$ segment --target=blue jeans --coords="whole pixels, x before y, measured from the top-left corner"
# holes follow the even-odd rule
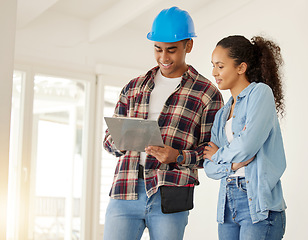
[[[218,232],[220,240],[278,240],[282,239],[285,231],[285,224],[286,222],[285,211],[280,212],[270,211],[268,218],[262,221],[253,224],[250,215],[248,203],[247,192],[245,178],[233,177],[235,178],[227,178],[227,193],[225,209],[224,223],[218,225]]]
[[[161,211],[161,200],[160,191],[148,198],[145,191],[144,179],[138,179],[138,193],[139,197],[138,200],[122,200],[110,199],[106,213],[106,219],[104,229],[104,240],[139,240],[141,237],[146,226],[149,230],[150,238],[152,240],[160,240],[164,239],[173,240],[182,240],[183,238],[185,228],[188,222],[189,211],[169,214],[163,214]]]

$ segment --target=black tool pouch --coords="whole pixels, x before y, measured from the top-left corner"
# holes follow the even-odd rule
[[[161,208],[163,213],[173,213],[185,211],[193,209],[193,207],[194,185],[191,185],[187,186],[180,186],[182,187],[174,186],[162,186],[160,187],[161,197]]]

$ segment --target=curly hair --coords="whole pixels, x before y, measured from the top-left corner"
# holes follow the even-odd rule
[[[247,65],[246,75],[249,82],[262,82],[268,85],[272,89],[278,114],[283,118],[284,112],[284,95],[282,83],[282,78],[280,70],[283,64],[283,60],[281,54],[281,50],[279,46],[275,43],[260,36],[253,37],[250,42],[247,38],[243,36],[235,35],[224,38],[218,42],[216,46],[220,46],[224,48],[229,50],[229,57],[235,61],[236,66],[240,65],[244,61]]]

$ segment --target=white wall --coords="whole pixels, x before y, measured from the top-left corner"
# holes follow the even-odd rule
[[[308,221],[306,217],[308,213],[306,205],[308,194],[305,183],[306,173],[308,166],[308,155],[306,151],[308,144],[307,136],[308,132],[307,121],[307,110],[306,99],[308,88],[308,82],[306,74],[308,49],[306,44],[308,36],[307,18],[308,2],[304,0],[289,1],[285,0],[261,0],[249,2],[249,4],[230,15],[216,22],[199,33],[190,61],[200,72],[212,80],[210,59],[212,51],[215,45],[221,38],[229,35],[238,34],[244,35],[249,38],[260,33],[270,37],[280,44],[285,62],[284,71],[286,110],[286,115],[281,124],[287,158],[287,169],[282,179],[285,198],[288,208],[286,212],[287,216],[287,227],[284,239],[290,240],[297,239],[308,239],[307,225]],[[195,209],[191,212],[190,219],[185,235],[185,240],[217,239],[216,206],[218,191],[218,182],[206,178],[204,172],[199,170],[201,185],[196,188]],[[223,92],[225,101],[230,97],[229,93]],[[222,4],[217,10],[224,7]]]

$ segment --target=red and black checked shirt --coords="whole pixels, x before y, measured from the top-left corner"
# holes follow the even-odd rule
[[[203,150],[206,143],[210,141],[210,137],[211,129],[215,114],[223,105],[222,96],[216,87],[208,80],[201,75],[190,65],[188,71],[183,74],[181,83],[169,97],[165,103],[161,113],[158,119],[162,137],[165,144],[176,149],[182,149],[185,156],[185,162],[180,165],[176,163],[168,164],[162,164],[152,156],[147,156],[145,164],[145,181],[147,196],[149,197],[157,192],[159,186],[164,185],[170,185],[181,186],[189,184],[199,185],[197,169],[203,167]],[[133,200],[138,199],[138,193],[136,192],[138,181],[138,169],[140,157],[140,152],[128,151],[125,154],[116,149],[111,136],[107,128],[104,143],[104,148],[109,152],[118,157],[118,162],[115,171],[114,179],[110,193],[111,197],[117,199]],[[154,78],[159,68],[155,67],[144,75],[130,81],[122,90],[114,112],[114,117],[125,117],[123,116],[148,119],[148,110],[151,92],[154,88]]]

